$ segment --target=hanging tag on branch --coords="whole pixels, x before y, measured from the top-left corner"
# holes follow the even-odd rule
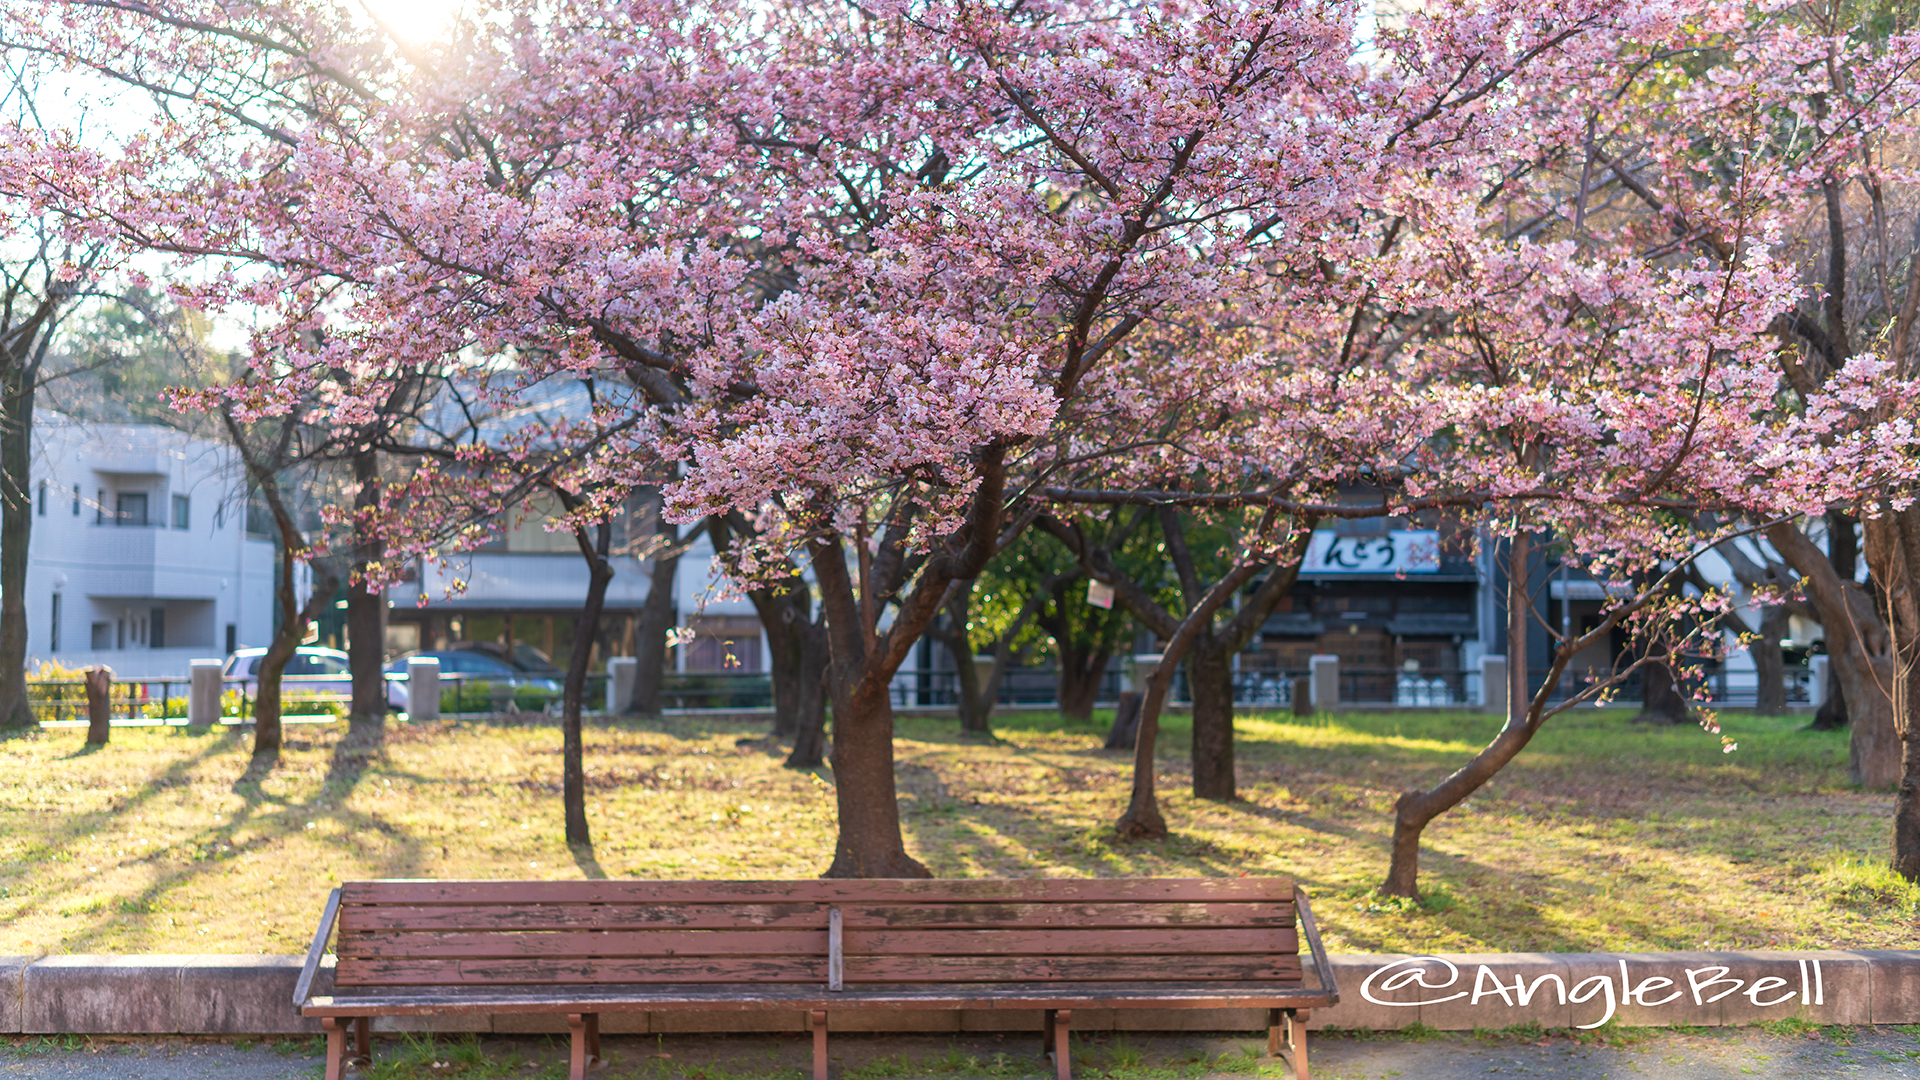
[[[1111,609],[1114,603],[1115,593],[1111,585],[1090,578],[1088,586],[1087,602],[1092,606],[1103,609]]]

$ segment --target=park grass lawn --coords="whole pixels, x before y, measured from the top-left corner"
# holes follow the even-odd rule
[[[1392,800],[1401,788],[1441,778],[1494,731],[1493,718],[1453,712],[1240,717],[1241,803],[1203,803],[1187,795],[1186,720],[1167,717],[1160,775],[1170,840],[1123,841],[1108,828],[1124,804],[1131,756],[1100,750],[1104,725],[1064,725],[1054,714],[1001,715],[997,743],[962,741],[951,719],[902,717],[898,750],[903,823],[911,852],[944,876],[1295,875],[1311,889],[1328,947],[1345,952],[1911,947],[1920,924],[1920,893],[1876,871],[1888,845],[1891,794],[1855,791],[1845,783],[1846,733],[1803,732],[1801,718],[1724,717],[1735,754],[1698,729],[1637,727],[1615,710],[1561,716],[1485,791],[1428,830],[1423,860],[1424,904],[1381,900],[1370,891],[1384,873]],[[830,776],[790,772],[754,724],[698,719],[590,724],[586,739],[592,854],[570,852],[561,839],[558,723],[525,718],[393,726],[383,748],[348,747],[341,724],[290,727],[288,748],[271,767],[249,762],[249,736],[230,729],[116,728],[111,745],[88,753],[78,729],[37,731],[0,742],[0,953],[111,952],[293,953],[304,950],[328,888],[357,878],[812,877],[830,861],[835,810]]]

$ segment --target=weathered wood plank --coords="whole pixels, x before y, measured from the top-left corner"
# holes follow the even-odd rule
[[[827,959],[820,957],[623,958],[532,957],[463,959],[455,958],[339,958],[336,969],[335,986],[376,986],[524,984],[538,985],[623,983],[627,984],[706,983],[741,984],[746,994],[754,984],[807,982],[825,985]]]
[[[343,904],[592,903],[811,903],[830,904],[907,902],[1159,902],[1282,901],[1291,899],[1293,884],[1289,878],[1117,879],[853,879],[782,881],[477,881],[473,882],[397,881],[352,882],[343,884]]]
[[[940,956],[944,955],[1045,956],[1140,954],[1247,954],[1266,955],[1297,952],[1297,936],[1291,927],[1222,929],[1176,926],[1157,929],[1054,928],[1027,930],[993,929],[963,929],[847,930],[846,955]]]
[[[1263,957],[1233,956],[1135,955],[1120,957],[1052,956],[911,956],[846,956],[844,978],[849,986],[861,983],[1016,982],[1091,981],[1187,982],[1219,980],[1254,981],[1300,981],[1302,968],[1297,956]]]
[[[824,930],[662,931],[455,932],[372,932],[342,933],[335,950],[340,958],[610,957],[826,956],[829,938]]]
[[[342,915],[341,927],[353,931],[482,931],[594,929],[619,930],[683,929],[826,929],[828,907],[818,904],[575,904],[525,903],[521,904],[426,905],[403,904],[349,906]]]
[[[604,929],[609,930],[766,928],[771,929],[823,929],[827,926],[827,904],[577,904],[527,903],[455,905],[350,905],[341,913],[340,924],[345,931],[447,931]],[[1208,903],[996,903],[854,904],[841,906],[846,928],[967,928],[998,923],[1002,925],[1107,928],[1195,925],[1216,927],[1293,926],[1295,915],[1290,901]]]

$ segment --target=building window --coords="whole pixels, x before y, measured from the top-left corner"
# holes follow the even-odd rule
[[[184,531],[190,527],[190,508],[189,497],[185,495],[174,494],[171,501],[172,509],[172,528]]]
[[[81,510],[81,505],[80,488],[78,484],[72,486],[72,499],[71,510],[72,516],[79,517]]]
[[[57,652],[62,648],[61,635],[61,607],[62,597],[59,592],[54,592],[51,598],[50,647],[50,651]]]
[[[92,622],[91,627],[91,637],[90,648],[95,651],[102,651],[112,648],[113,634],[112,624],[105,622]]]
[[[147,626],[147,643],[149,647],[156,649],[165,648],[165,607],[155,607],[150,610],[150,614]]]
[[[146,493],[118,493],[116,497],[116,521],[121,526],[145,526],[149,523],[147,510],[148,500]]]
[[[230,623],[225,625],[225,637],[226,651],[229,655],[237,650],[237,629],[235,624]]]
[[[47,511],[47,498],[48,484],[44,480],[38,483],[37,498],[37,515],[45,518]]]
[[[106,504],[105,493],[103,489],[97,489],[96,496],[96,524],[100,524],[104,522],[104,509]]]

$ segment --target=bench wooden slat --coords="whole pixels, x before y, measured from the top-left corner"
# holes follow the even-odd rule
[[[803,957],[764,957],[574,958],[536,957],[467,959],[446,958],[338,958],[335,986],[458,985],[497,984],[702,984],[819,983],[824,989],[827,959],[822,955]]]
[[[1219,929],[1170,926],[1164,929],[1109,929],[1057,928],[1026,930],[986,929],[890,930],[848,930],[845,947],[849,959],[859,955],[891,955],[914,956],[969,955],[1045,956],[1185,953],[1200,954],[1268,954],[1297,952],[1297,939],[1292,928]]]
[[[1183,982],[1219,980],[1296,982],[1304,978],[1298,957],[1157,955],[1097,956],[846,956],[844,980],[850,985],[865,983],[1020,982],[1092,981]]]
[[[597,929],[620,930],[681,929],[826,929],[828,905],[817,904],[707,904],[664,907],[630,903],[597,905],[541,904],[411,905],[365,905],[348,907],[339,921],[344,931],[487,931]]]
[[[825,958],[664,958],[660,959],[531,957],[486,959],[420,958],[373,959],[341,957],[336,970],[336,986],[648,984],[710,984],[813,983],[825,990]],[[1113,981],[1186,983],[1216,981],[1299,983],[1303,975],[1298,957],[1211,957],[1171,956],[1083,957],[849,957],[845,961],[846,984],[907,983],[928,987],[943,983],[1031,983]]]
[[[826,931],[798,930],[696,931],[664,930],[631,932],[615,931],[602,933],[582,931],[487,933],[391,932],[343,934],[336,952],[340,958],[575,956],[622,956],[627,957],[826,956],[828,943]]]
[[[1261,901],[1292,895],[1291,878],[1139,879],[1021,879],[1017,880],[855,879],[780,881],[565,881],[501,882],[381,881],[343,883],[343,904],[421,904],[804,903],[836,904],[896,901],[1008,903],[1055,902],[1178,902]]]
[[[827,935],[821,931],[799,930],[695,931],[593,931],[463,933],[421,932],[342,933],[336,952],[344,958],[577,956],[684,957],[826,955]],[[845,955],[954,956],[1069,956],[1194,954],[1272,954],[1297,952],[1297,936],[1291,928],[1226,929],[1175,927],[1163,929],[909,930],[847,930]]]
[[[393,930],[415,931],[725,929],[760,927],[771,929],[826,929],[829,905],[816,903],[778,904],[702,904],[655,906],[633,903],[607,904],[466,904],[462,905],[364,904],[346,906],[339,918],[341,929],[354,932]],[[1294,925],[1295,913],[1291,902],[1079,903],[950,903],[886,904],[856,903],[840,905],[846,928],[877,927],[970,928],[989,921],[1030,926],[1130,927],[1192,924],[1221,928]]]

